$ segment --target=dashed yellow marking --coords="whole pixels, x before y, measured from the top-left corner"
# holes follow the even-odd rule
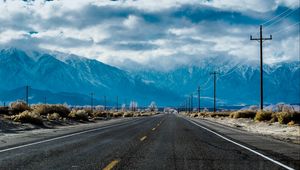
[[[144,137],[140,138],[140,141],[144,141],[147,137],[148,136],[142,136]]]
[[[152,128],[152,131],[155,131],[156,129],[157,128]]]
[[[119,162],[119,160],[114,160],[108,164],[105,168],[102,169],[104,170],[110,170],[114,168]]]

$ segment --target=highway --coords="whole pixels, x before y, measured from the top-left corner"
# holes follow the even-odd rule
[[[96,169],[115,169],[130,170],[134,169],[147,170],[151,170],[155,169],[159,170],[204,169],[240,169],[244,170],[249,169],[299,169],[300,165],[300,153],[298,145],[291,145],[268,139],[261,137],[249,136],[245,133],[239,132],[232,129],[211,124],[200,120],[196,121],[172,114],[163,114],[156,116],[139,118],[107,125],[88,130],[72,133],[35,141],[22,143],[11,146],[0,147],[0,169],[6,170],[13,169],[34,169],[38,170],[49,169],[85,169],[89,170]],[[285,148],[280,151],[276,152],[278,146]],[[268,149],[263,146],[267,144],[272,149]],[[294,154],[289,155],[289,148]],[[253,145],[248,141],[252,141]]]

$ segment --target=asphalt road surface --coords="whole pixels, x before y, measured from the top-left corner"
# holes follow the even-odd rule
[[[288,158],[281,155],[274,154],[265,150],[260,150],[241,141],[236,140],[210,128],[201,123],[186,119],[180,116],[171,114],[164,114],[157,116],[140,118],[121,123],[117,123],[94,129],[47,139],[3,148],[0,148],[0,169],[6,170],[13,169],[28,169],[32,170],[53,169],[86,169],[90,170],[95,169],[126,169],[131,170],[133,169],[148,170],[159,169],[157,170],[169,169],[173,170],[190,169],[240,169],[244,170],[249,169],[299,169],[299,158]]]

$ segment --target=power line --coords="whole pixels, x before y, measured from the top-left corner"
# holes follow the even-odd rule
[[[250,40],[259,40],[260,44],[260,109],[263,110],[263,45],[262,47],[263,43],[263,40],[272,40],[272,36],[271,34],[269,38],[263,38],[262,31],[262,25],[260,25],[260,37],[258,38],[252,38],[252,35],[250,35]]]
[[[277,19],[279,17],[290,10],[291,10],[289,7],[288,9],[278,15],[275,16],[261,24],[262,25],[264,25],[272,21],[273,20]]]
[[[269,25],[268,25],[264,28],[266,29],[279,22],[284,19],[291,14],[297,10],[299,9],[297,8],[295,8],[295,9],[291,11],[287,14],[282,17],[278,20],[274,22]]]
[[[281,29],[277,31],[272,33],[272,34],[276,34],[281,32],[284,31],[285,31],[290,28],[294,26],[299,24],[300,22],[297,22],[297,23],[290,25]]]

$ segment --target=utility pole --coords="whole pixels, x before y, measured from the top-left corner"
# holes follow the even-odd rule
[[[29,105],[28,101],[29,95],[29,87],[30,86],[26,85],[26,103],[28,107]]]
[[[188,112],[188,99],[186,99],[185,102],[185,112]]]
[[[215,70],[214,72],[209,73],[214,76],[214,112],[216,112],[216,75],[219,74],[219,72],[218,74]]]
[[[104,96],[104,110],[106,110],[106,96]]]
[[[191,110],[190,107],[190,102],[191,104],[190,100],[191,102],[190,97],[188,97],[188,110],[189,114]]]
[[[263,38],[262,27],[262,25],[260,25],[260,37],[258,38],[252,38],[252,35],[250,35],[250,40],[255,40],[259,41],[260,45],[260,109],[263,110],[263,41],[268,40],[272,40],[272,36],[271,34],[269,38]]]
[[[200,86],[199,85],[197,90],[198,92],[198,112],[200,112]]]
[[[93,97],[94,93],[92,93],[94,92],[90,93],[91,97],[91,112],[93,112]]]
[[[191,112],[193,112],[193,92],[191,95]]]

